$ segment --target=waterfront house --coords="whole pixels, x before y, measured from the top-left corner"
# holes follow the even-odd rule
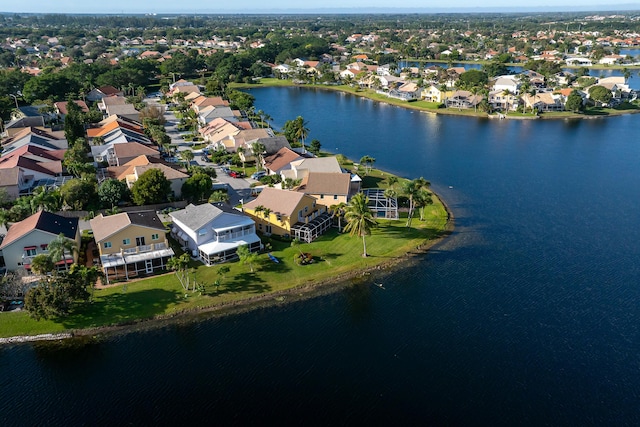
[[[324,233],[331,225],[331,217],[327,212],[326,206],[317,203],[315,198],[303,193],[266,187],[262,190],[256,199],[244,205],[243,211],[255,221],[258,230],[266,235],[276,235],[295,238],[309,243]]]
[[[305,158],[303,156],[288,148],[284,147],[274,154],[264,158],[263,165],[265,169],[270,175],[281,174],[285,171],[291,169],[291,162]]]
[[[481,95],[475,95],[468,91],[459,90],[454,92],[450,97],[446,99],[445,104],[447,108],[467,109],[476,107],[483,99]]]
[[[100,262],[108,284],[112,280],[123,279],[128,280],[133,277],[153,273],[165,269],[167,262],[174,254],[167,241],[165,227],[156,213],[152,211],[145,211],[141,212],[126,212],[109,216],[99,215],[89,221],[100,255]]]
[[[55,239],[61,233],[68,239],[76,243],[78,250],[80,246],[80,234],[78,224],[78,218],[68,218],[45,211],[40,211],[19,222],[14,223],[9,229],[0,246],[7,270],[14,271],[23,268],[30,272],[33,257],[40,254],[48,254],[48,244]],[[65,258],[57,263],[57,268],[64,268],[64,264],[71,264],[77,261],[78,253],[70,254],[65,254]]]
[[[255,222],[249,217],[223,203],[206,203],[201,205],[190,204],[184,209],[170,213],[173,223],[171,227],[171,234],[179,243],[195,257],[199,258],[203,263],[209,266],[237,258],[237,248],[246,245],[252,252],[259,251],[262,245],[260,240],[256,233]]]
[[[317,204],[327,207],[341,203],[347,203],[350,197],[351,185],[351,177],[349,173],[310,172],[303,180],[297,191],[316,198]]]

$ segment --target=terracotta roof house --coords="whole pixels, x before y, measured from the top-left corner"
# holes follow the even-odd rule
[[[259,251],[262,246],[260,239],[256,234],[255,222],[249,217],[223,203],[206,203],[201,205],[189,204],[185,209],[169,213],[173,220],[171,233],[181,245],[187,247],[193,256],[197,256],[203,263],[209,266],[237,258],[237,248],[246,245],[252,252]]]
[[[68,112],[67,107],[67,101],[61,101],[63,102],[58,102],[54,103],[55,109],[56,107],[57,114],[63,117],[67,115]],[[89,108],[86,103],[82,100],[74,100],[73,102],[79,106],[82,112],[86,113],[89,112]]]
[[[90,220],[90,224],[100,255],[100,261],[108,283],[113,280],[128,280],[132,277],[150,274],[166,269],[166,262],[175,254],[167,242],[165,227],[156,213],[152,211],[145,211],[141,212],[126,212],[109,216],[100,215]]]
[[[299,192],[275,189],[267,187],[261,191],[257,198],[243,205],[243,211],[253,218],[257,225],[259,231],[267,235],[273,234],[283,236],[290,236],[309,243],[324,233],[331,225],[331,218],[324,205],[317,204],[315,198]]]
[[[241,129],[236,123],[232,123],[225,119],[221,118],[216,118],[207,125],[199,130],[205,141],[211,143],[209,144],[213,147],[217,146],[219,142],[228,137],[237,134]]]
[[[481,102],[483,98],[481,95],[475,95],[468,91],[459,90],[454,92],[451,96],[445,100],[445,104],[447,108],[457,108],[462,109],[473,108]]]
[[[292,150],[288,148],[284,147],[274,154],[270,156],[265,157],[263,162],[264,166],[268,173],[272,175],[277,174],[282,174],[283,171],[291,169],[291,162],[298,160],[304,159],[304,157]]]
[[[80,249],[80,234],[78,224],[78,218],[68,218],[44,211],[39,212],[11,226],[0,246],[7,270],[12,271],[22,268],[30,270],[32,260],[36,255],[48,253],[47,245],[61,233],[70,240],[75,242]],[[63,266],[77,261],[77,253],[73,254],[66,254],[64,260],[58,262],[58,266]]]
[[[117,96],[123,96],[123,92],[109,85],[93,89],[86,95],[86,99],[91,102],[95,102],[101,100],[103,97],[108,96],[116,95]]]
[[[351,178],[349,173],[310,172],[303,181],[301,186],[296,191],[302,192],[315,198],[318,204],[328,207],[341,203],[347,203],[349,199],[351,187]]]

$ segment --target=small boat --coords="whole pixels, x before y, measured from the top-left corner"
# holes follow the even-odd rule
[[[385,289],[382,283],[375,283],[374,281],[374,285],[375,285],[380,288],[384,290],[385,290]]]

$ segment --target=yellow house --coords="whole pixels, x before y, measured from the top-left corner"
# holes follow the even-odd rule
[[[244,205],[244,212],[256,222],[257,230],[266,235],[290,236],[306,242],[310,242],[325,232],[331,225],[331,218],[325,206],[317,203],[316,199],[303,193],[272,188],[265,188],[256,199]]]
[[[155,212],[150,211],[132,213],[126,212],[109,216],[100,215],[92,219],[90,223],[100,255],[101,264],[107,281],[115,279],[127,279],[140,275],[151,274],[156,271],[165,269],[166,263],[174,254],[167,241],[165,227]]]

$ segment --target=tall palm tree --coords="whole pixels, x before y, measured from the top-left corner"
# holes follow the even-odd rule
[[[345,231],[349,232],[351,236],[356,235],[361,236],[363,241],[363,257],[367,257],[366,243],[365,236],[371,234],[371,229],[377,226],[377,223],[368,206],[369,200],[363,193],[357,193],[351,200],[349,204],[346,208],[345,217],[347,224],[345,227]]]
[[[303,152],[306,152],[305,138],[309,135],[309,129],[306,127],[308,123],[300,115],[293,121],[294,125],[294,137],[301,141]]]
[[[61,232],[54,240],[49,243],[48,247],[49,253],[55,263],[62,260],[64,262],[65,270],[68,271],[68,266],[66,262],[66,254],[67,252],[72,256],[78,252],[78,248],[76,242],[68,238]]]
[[[246,149],[242,146],[241,146],[237,148],[237,152],[242,163],[243,173],[245,175],[246,175],[245,162],[246,157],[245,156]]]
[[[265,152],[266,148],[263,143],[256,142],[252,144],[252,151],[254,155],[255,157],[256,155],[256,168],[258,171],[262,169],[263,156]]]
[[[508,113],[509,109],[509,97],[513,94],[509,89],[505,89],[502,91],[502,95],[506,98],[505,99],[506,108],[505,115]]]
[[[425,180],[425,179],[421,177],[419,178],[403,183],[403,192],[409,199],[409,209],[407,221],[406,226],[410,228],[414,209],[415,207],[415,200],[421,190],[428,188],[430,184],[429,181]]]

